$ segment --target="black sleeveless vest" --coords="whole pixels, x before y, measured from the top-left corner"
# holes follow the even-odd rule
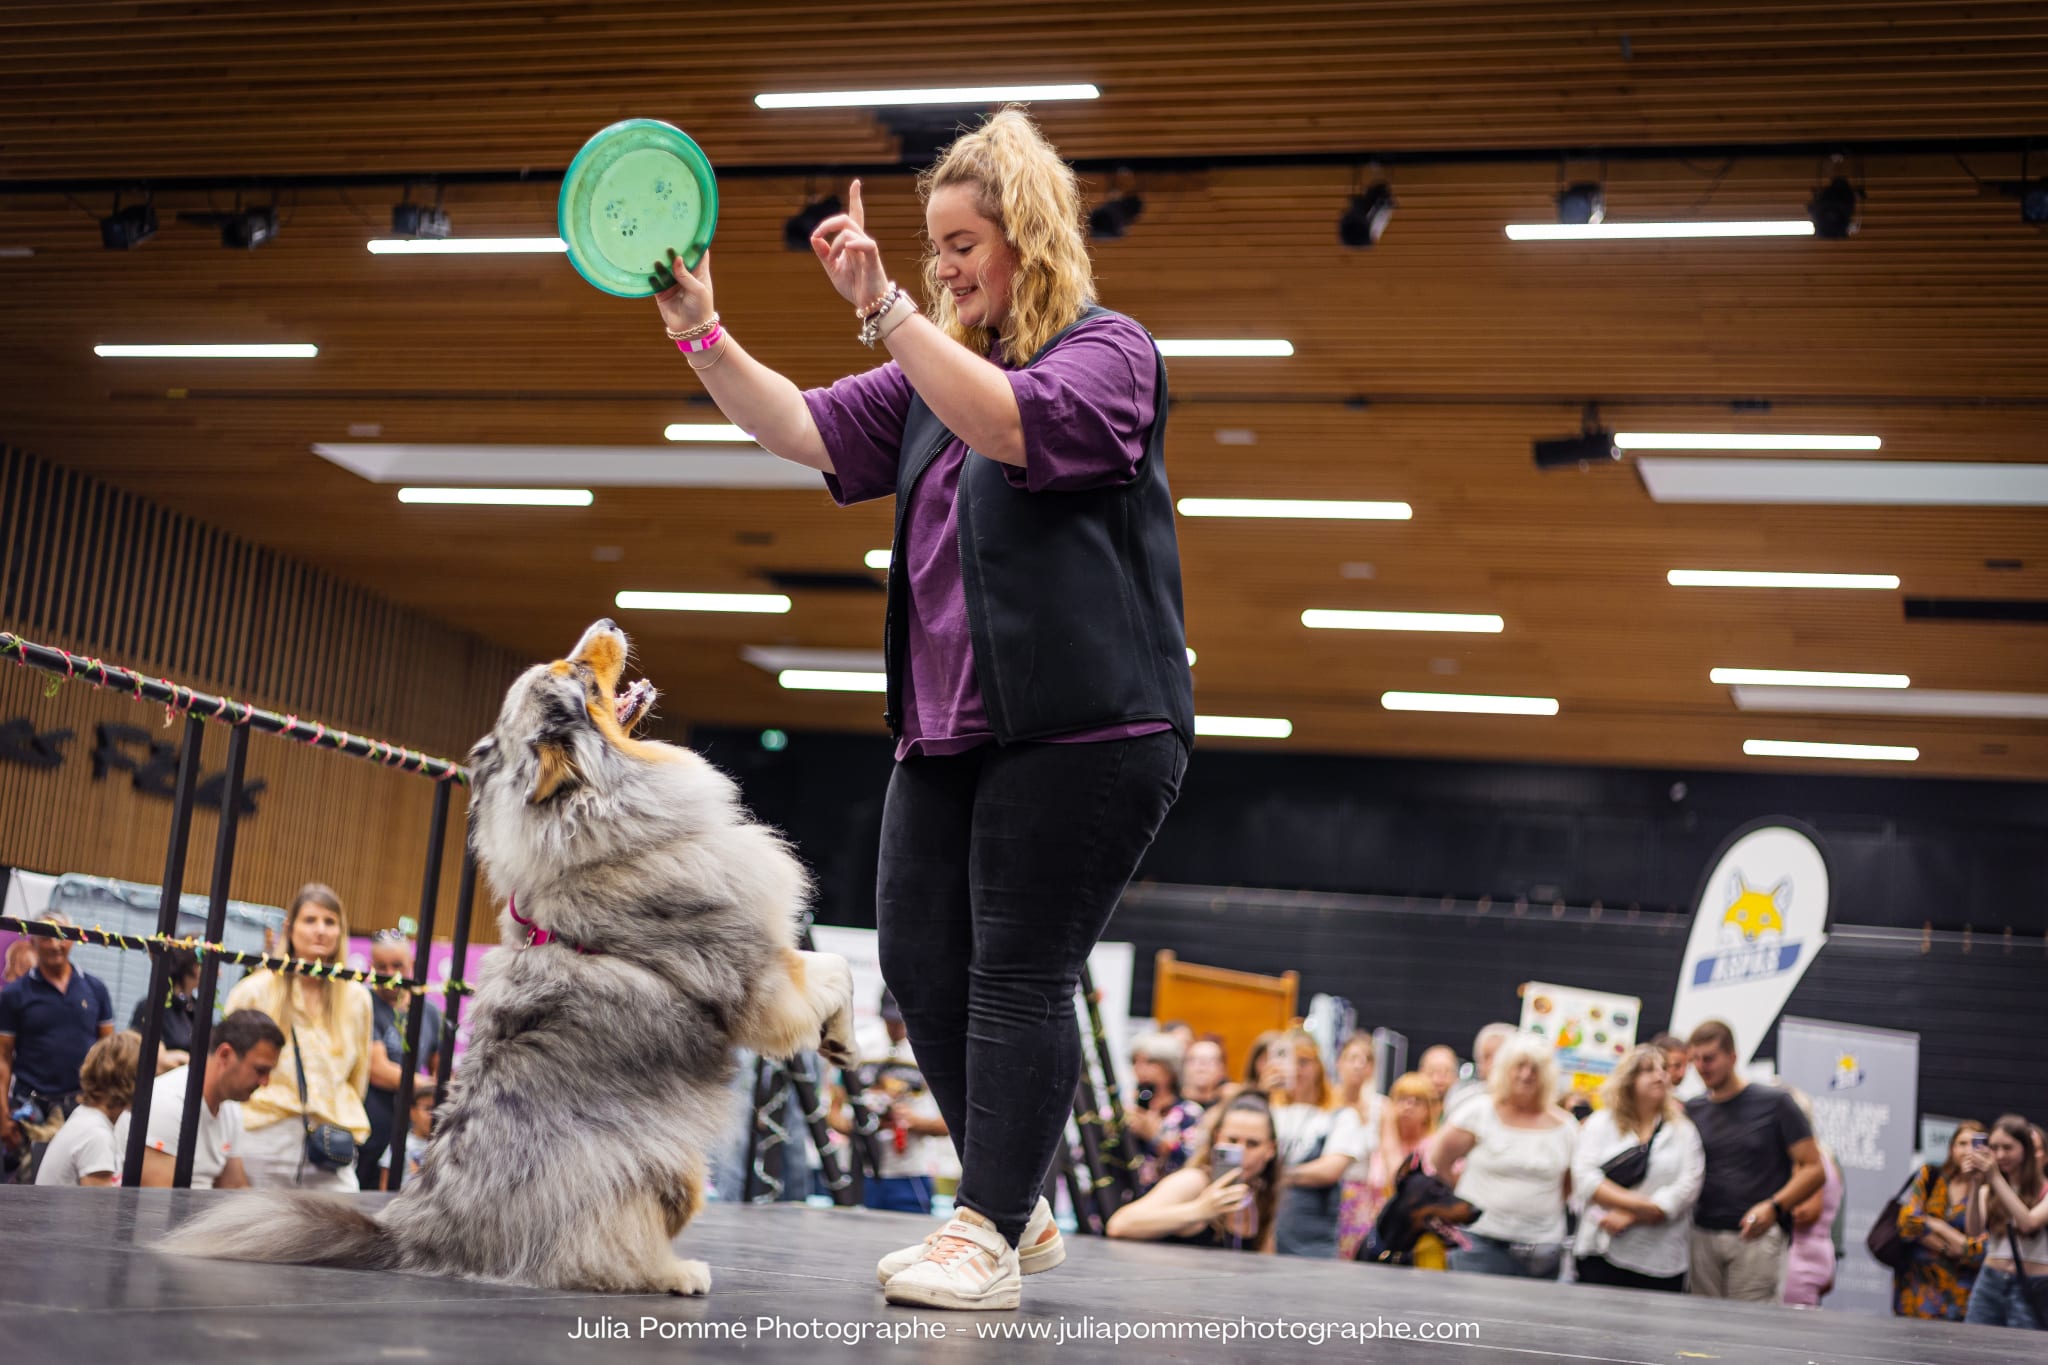
[[[1163,357],[1158,359],[1155,422],[1135,477],[1126,485],[1067,492],[1031,492],[1011,485],[1000,462],[970,452],[961,472],[956,501],[961,569],[977,682],[996,741],[1006,744],[1137,722],[1165,721],[1191,746],[1193,741],[1192,681],[1187,660],[1174,505],[1162,463],[1169,393]],[[909,583],[903,543],[913,491],[928,467],[953,436],[921,398],[913,395],[902,437],[885,631],[886,717],[893,735],[902,735],[903,673],[908,666]],[[1092,306],[1026,363],[1034,365],[1081,323],[1109,313]]]

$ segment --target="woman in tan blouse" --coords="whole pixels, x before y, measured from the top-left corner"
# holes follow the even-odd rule
[[[349,1130],[359,1144],[368,1139],[369,1125],[363,1102],[368,1083],[373,1009],[371,996],[363,985],[258,969],[239,982],[229,994],[225,1010],[254,1009],[269,1015],[286,1035],[286,1045],[269,1083],[242,1106],[246,1133],[241,1159],[253,1188],[291,1187],[353,1192],[359,1188],[353,1163],[330,1172],[305,1160],[306,1119]],[[340,900],[331,888],[314,882],[299,889],[288,913],[284,934],[289,955],[303,959],[345,964],[348,927]],[[299,1098],[298,1059],[304,1060],[307,1102]]]

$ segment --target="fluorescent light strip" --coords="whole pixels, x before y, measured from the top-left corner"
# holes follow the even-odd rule
[[[1194,666],[1197,661],[1197,651],[1190,647],[1185,649],[1187,662],[1190,667]]]
[[[872,672],[793,669],[785,669],[778,674],[778,682],[783,689],[794,690],[872,693],[886,692],[886,674]]]
[[[1748,756],[1799,757],[1880,761],[1916,761],[1920,756],[1916,747],[1879,745],[1750,739],[1744,741],[1743,752]]]
[[[890,568],[893,560],[893,552],[889,549],[878,549],[865,552],[864,563],[867,568],[875,570],[886,570]]]
[[[559,237],[499,237],[495,238],[395,239],[372,239],[366,243],[371,254],[408,255],[519,254],[560,253],[567,251],[566,241]]]
[[[1309,609],[1302,613],[1302,624],[1310,628],[1327,629],[1485,633],[1501,633],[1505,625],[1500,615],[1390,611]]]
[[[1179,514],[1189,517],[1254,518],[1352,520],[1412,520],[1412,508],[1405,502],[1343,501],[1319,500],[1184,498],[1177,503]]]
[[[791,610],[791,598],[780,594],[696,593],[691,592],[621,591],[615,596],[615,606],[624,609],[771,614],[785,614]]]
[[[838,649],[795,646],[744,646],[740,652],[743,660],[765,671],[778,674],[786,670],[882,674],[886,668],[882,650]]]
[[[1675,569],[1667,572],[1667,581],[1671,586],[1695,587],[1897,590],[1901,583],[1896,575],[1787,572],[1718,571]]]
[[[1729,433],[1622,432],[1614,434],[1613,441],[1618,448],[1633,450],[1749,450],[1874,451],[1882,448],[1881,437],[1858,435],[1747,434]]]
[[[1381,705],[1391,711],[1555,716],[1560,704],[1553,698],[1495,695],[1389,691],[1382,694]]]
[[[1170,358],[1284,358],[1295,354],[1291,342],[1283,339],[1160,339],[1156,343],[1161,355]]]
[[[2011,462],[1907,461],[1637,456],[1634,464],[1652,500],[1660,503],[1869,506],[1957,506],[2048,507],[2048,464]]]
[[[1715,684],[1738,685],[1905,689],[1911,685],[1908,675],[1896,674],[1731,668],[1713,668],[1709,678]]]
[[[281,344],[248,344],[94,345],[95,356],[109,358],[257,358],[266,359],[313,358],[318,355],[318,346],[306,343],[285,343]]]
[[[1738,710],[1801,713],[1841,713],[1983,719],[2014,719],[2048,722],[2048,694],[1980,692],[1930,689],[1872,690],[1735,686],[1730,696]]]
[[[775,457],[754,444],[695,445],[683,451],[671,443],[637,446],[541,446],[498,444],[400,444],[320,442],[312,445],[313,453],[376,484],[450,485],[756,489],[798,489],[813,492],[821,487],[819,472]]]
[[[1086,83],[1067,84],[1022,84],[989,86],[761,93],[753,98],[760,109],[798,109],[844,107],[883,107],[917,105],[982,105],[1013,101],[1093,100],[1101,95],[1098,86]]]
[[[1291,737],[1293,728],[1290,720],[1279,718],[1240,717],[1197,715],[1195,719],[1195,732],[1198,736],[1284,739]]]
[[[752,443],[755,439],[735,424],[697,424],[675,423],[665,426],[664,438],[672,442]]]
[[[35,255],[35,248],[22,246],[0,247],[0,259],[14,259],[29,258]]]
[[[1505,225],[1506,236],[1515,241],[1676,239],[1813,236],[1815,227],[1809,219],[1733,221],[1602,223],[1588,224],[1527,223]]]
[[[407,504],[508,506],[536,506],[583,507],[592,505],[593,495],[590,490],[576,489],[487,488],[454,487],[403,487],[398,490],[398,501]]]

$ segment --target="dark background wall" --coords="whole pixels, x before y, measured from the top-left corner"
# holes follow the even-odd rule
[[[2024,784],[1485,764],[1202,751],[1191,764],[1181,797],[1139,873],[1140,881],[1108,931],[1139,949],[1134,1011],[1150,1011],[1152,956],[1164,947],[1189,960],[1263,973],[1300,970],[1304,996],[1322,991],[1350,998],[1364,1022],[1407,1033],[1413,1054],[1442,1041],[1466,1054],[1481,1023],[1516,1016],[1516,986],[1532,978],[1641,996],[1646,1030],[1667,1020],[1699,880],[1728,835],[1760,815],[1794,816],[1819,829],[1832,864],[1834,937],[1789,1000],[1786,1013],[1921,1033],[1921,1110],[1955,1115],[2048,1114],[2048,788]],[[781,752],[764,750],[757,730],[698,730],[692,742],[738,778],[755,810],[790,833],[819,878],[822,921],[873,926],[873,879],[891,748],[882,738],[794,732]],[[1168,886],[1257,888],[1229,896],[1185,896]],[[1330,901],[1273,891],[1350,893]]]

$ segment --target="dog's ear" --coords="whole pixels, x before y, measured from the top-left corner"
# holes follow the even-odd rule
[[[581,781],[581,773],[577,770],[567,743],[543,741],[534,745],[536,764],[533,779],[525,796],[529,804],[536,804],[550,799]]]

